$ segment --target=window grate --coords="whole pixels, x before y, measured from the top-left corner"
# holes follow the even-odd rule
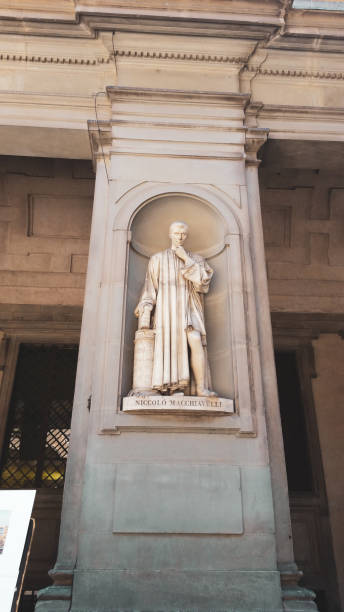
[[[22,344],[20,348],[7,425],[6,440],[1,465],[0,487],[5,488],[63,488],[65,468],[68,451],[72,408],[78,349],[77,345]]]

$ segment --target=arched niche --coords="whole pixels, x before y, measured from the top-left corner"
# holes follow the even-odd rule
[[[226,242],[229,230],[226,220],[215,208],[198,197],[181,193],[170,193],[157,196],[144,203],[133,216],[130,223],[131,239],[129,250],[123,348],[121,393],[122,397],[127,395],[132,385],[134,338],[137,322],[134,312],[142,287],[149,258],[153,254],[168,248],[170,243],[168,235],[169,226],[173,221],[180,220],[185,221],[189,226],[189,235],[185,245],[186,249],[204,256],[214,271],[214,275],[209,293],[205,298],[205,314],[208,348],[208,354],[214,390],[222,397],[235,398],[235,392],[231,329],[229,264],[230,250]]]

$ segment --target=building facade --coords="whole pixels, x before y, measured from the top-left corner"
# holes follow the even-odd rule
[[[344,607],[344,541],[343,418],[344,240],[343,3],[278,0],[125,0],[1,1],[0,8],[1,53],[0,190],[0,406],[1,488],[37,488],[34,511],[36,530],[20,609],[44,612],[106,612],[143,610],[241,612],[311,610],[338,612]],[[214,285],[205,301],[209,356],[214,386],[220,396],[233,399],[236,411],[230,415],[124,414],[121,402],[131,389],[135,324],[133,310],[149,255],[164,247],[168,224],[177,217],[189,222],[191,250],[201,250],[215,270]]]

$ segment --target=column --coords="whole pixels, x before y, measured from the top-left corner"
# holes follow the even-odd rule
[[[107,92],[112,109],[111,134],[101,133],[103,147],[96,147],[97,179],[77,382],[58,561],[52,573],[56,585],[42,592],[36,609],[42,612],[103,612],[157,610],[213,612],[281,612],[288,609],[282,599],[276,548],[281,562],[292,563],[292,548],[288,539],[289,513],[283,457],[278,449],[281,442],[276,391],[268,301],[258,187],[254,139],[261,144],[266,134],[245,128],[246,94],[112,87]],[[189,224],[190,252],[202,253],[215,272],[205,303],[208,352],[215,392],[233,408],[212,413],[210,401],[203,413],[204,397],[185,397],[188,407],[195,400],[199,409],[195,414],[174,408],[184,404],[181,397],[168,396],[174,411],[125,412],[122,405],[132,387],[134,338],[137,325],[134,314],[150,256],[169,249],[169,224],[179,219]],[[102,155],[105,149],[110,161],[108,176]],[[160,394],[161,408],[166,396]]]
[[[102,238],[105,232],[107,218],[109,181],[107,172],[108,154],[105,142],[101,149],[97,125],[93,127],[91,135],[93,139],[96,176],[87,271],[78,361],[71,427],[71,434],[65,479],[58,554],[55,566],[49,573],[53,581],[53,585],[40,591],[35,610],[66,612],[70,610],[74,569],[76,564],[78,549],[78,529],[82,502],[83,480],[87,447],[90,409],[92,401],[92,383],[96,337],[96,329],[94,322],[97,316],[99,294],[102,275],[102,263],[104,252],[104,242]]]
[[[263,364],[262,375],[272,482],[272,488],[276,528],[276,542],[278,566],[281,573],[281,579],[285,610],[317,610],[314,600],[315,594],[311,591],[297,586],[302,574],[298,569],[294,560],[287,479],[279,405],[273,343],[264,243],[259,187],[258,170],[260,162],[257,156],[258,151],[267,139],[268,130],[256,128],[248,128],[245,147],[246,155],[246,180],[248,199],[248,206],[252,231],[251,236],[251,243],[258,330],[261,358]]]

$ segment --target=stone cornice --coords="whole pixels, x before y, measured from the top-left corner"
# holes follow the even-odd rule
[[[176,102],[190,102],[194,101],[197,103],[202,100],[206,100],[207,104],[226,104],[230,102],[237,106],[246,107],[250,99],[250,94],[219,92],[178,90],[166,89],[155,89],[136,87],[131,87],[111,86],[106,88],[107,93],[111,101],[121,99],[147,99],[151,101],[170,100]]]
[[[257,115],[257,123],[259,127],[264,127],[269,128],[270,138],[279,139],[285,139],[344,141],[344,111],[342,107],[335,108],[327,107],[329,108],[305,106],[273,105],[263,105]]]
[[[228,22],[253,23],[277,25],[281,22],[280,16],[281,4],[284,0],[271,0],[267,2],[263,0],[235,0],[235,7],[232,0],[215,0],[190,3],[190,0],[179,0],[167,8],[164,0],[157,1],[153,0],[101,0],[61,0],[61,6],[56,8],[56,4],[50,0],[16,0],[15,4],[5,0],[0,12],[0,16],[9,19],[30,21],[40,19],[62,21],[73,20],[78,23],[86,16],[99,19],[103,17],[105,21],[115,16],[128,18],[135,17],[142,19],[149,17],[155,20],[159,19],[178,19],[183,21],[192,20],[202,21],[213,20]]]
[[[39,18],[44,19],[69,20],[75,19],[75,6],[73,0],[59,0],[57,3],[56,0],[2,0],[0,13],[1,17],[12,18],[19,18],[35,19]]]
[[[318,119],[319,120],[337,121],[342,122],[344,121],[344,109],[341,107],[331,107],[323,108],[325,107],[302,106],[280,105],[273,105],[263,104],[259,112],[260,117],[265,116],[271,118],[279,118],[283,119],[288,117],[299,118],[303,120],[307,119],[314,121]]]
[[[328,14],[324,11],[300,11],[291,8],[291,0],[271,0],[267,3],[260,0],[238,0],[234,3],[228,0],[223,0],[192,4],[187,0],[178,2],[175,7],[166,8],[166,3],[137,0],[118,1],[114,0],[66,0],[61,7],[47,0],[36,0],[32,2],[17,0],[15,9],[10,1],[0,9],[0,33],[31,36],[70,37],[95,39],[100,31],[137,31],[150,33],[219,36],[226,38],[237,38],[252,39],[269,48],[318,51],[343,53],[342,41],[344,32],[344,12]]]
[[[0,94],[0,105],[3,119],[0,131],[1,153],[11,155],[30,154],[34,151],[36,155],[45,157],[52,153],[57,157],[92,158],[87,129],[89,125],[93,151],[99,155],[99,136],[93,96],[75,96],[7,91]],[[269,129],[269,139],[315,140],[336,142],[344,141],[344,112],[342,107],[328,108],[307,106],[269,105],[254,101],[248,102],[248,96],[239,97],[228,94],[218,94],[195,92],[164,92],[125,88],[115,88],[112,93],[117,92],[117,100],[139,102],[155,102],[151,95],[169,97],[178,105],[186,101],[191,105],[202,97],[205,102],[205,95],[211,105],[217,105],[227,111],[231,106],[237,114],[245,112],[245,128],[262,128]],[[110,101],[106,95],[97,97],[97,111],[105,156],[110,144],[111,112]],[[188,129],[189,122],[183,118],[182,124],[174,117],[173,124],[174,128]],[[151,126],[152,118],[148,113],[145,126]],[[211,125],[205,116],[201,126]],[[156,126],[161,122],[158,117],[153,117]],[[122,117],[121,128],[125,125],[124,121],[127,117]],[[37,130],[40,130],[41,138],[37,140]],[[130,123],[135,120],[135,116],[129,116]],[[39,148],[32,149],[39,140]],[[164,128],[168,127],[168,122],[164,121]],[[116,125],[121,124],[118,117]]]
[[[176,90],[135,87],[112,86],[105,89],[112,108],[112,116],[109,122],[88,122],[92,147],[93,157],[111,155],[159,158],[230,160],[244,160],[243,144],[246,130],[243,125],[244,111],[250,99],[249,94],[220,92]]]
[[[143,8],[141,0],[137,0],[129,6],[122,3],[104,3],[104,7],[97,1],[80,3],[75,0],[74,13],[74,19],[70,13],[66,19],[59,18],[54,12],[50,19],[43,6],[41,11],[31,12],[25,10],[25,4],[27,0],[23,0],[23,11],[14,10],[0,11],[0,33],[4,33],[81,38],[95,38],[98,31],[135,31],[155,33],[166,33],[202,35],[211,35],[238,38],[238,22],[240,22],[240,34],[245,38],[260,40],[266,39],[282,22],[279,16],[279,9],[267,10],[269,4],[255,0],[241,0],[242,5],[246,5],[246,10],[237,12],[232,10],[224,10],[224,0],[216,7],[213,1],[212,11],[192,10],[181,10],[180,4],[177,10],[166,10],[166,6],[163,1],[161,9],[149,10],[149,8]],[[280,0],[271,0],[271,3],[279,7]]]

